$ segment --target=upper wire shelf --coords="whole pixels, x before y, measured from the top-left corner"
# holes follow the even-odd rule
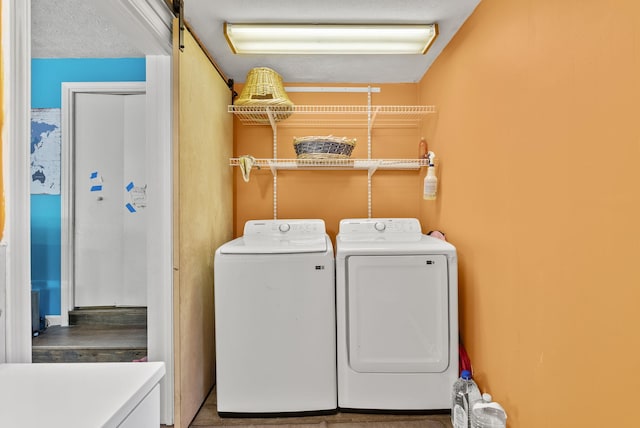
[[[403,106],[394,105],[382,106],[352,105],[305,105],[283,106],[244,106],[228,105],[228,112],[234,114],[244,125],[256,125],[287,126],[294,126],[318,124],[326,124],[348,126],[368,126],[388,124],[396,127],[417,125],[424,115],[436,113],[436,107],[431,105]]]

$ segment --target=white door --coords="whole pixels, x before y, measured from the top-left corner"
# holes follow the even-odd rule
[[[75,93],[74,110],[74,274],[74,303],[75,307],[100,306],[146,306],[146,244],[147,238],[145,160],[145,94]]]
[[[445,371],[449,365],[448,284],[446,255],[426,255],[378,256],[351,256],[348,260],[348,344],[350,367],[358,372],[375,373],[437,373]]]

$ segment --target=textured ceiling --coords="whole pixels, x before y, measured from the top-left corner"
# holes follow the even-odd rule
[[[250,68],[261,66],[271,67],[279,72],[287,82],[393,83],[419,81],[429,67],[481,0],[281,0],[275,1],[253,0],[184,0],[185,19],[225,74],[237,82],[243,82]],[[440,34],[426,55],[233,55],[223,35],[223,22],[337,23],[438,23]],[[62,57],[128,57],[143,56],[145,52],[137,48],[135,40],[128,40],[119,22],[107,22],[90,0],[32,0],[32,56],[41,58]]]
[[[323,82],[378,83],[415,82],[420,80],[428,68],[466,19],[473,11],[480,0],[283,0],[276,1],[249,0],[185,0],[185,17],[225,73],[236,81],[242,82],[250,69],[256,66],[266,66],[277,70],[286,82]],[[234,23],[266,22],[289,23],[438,23],[440,34],[426,55],[234,55],[230,50],[223,35],[224,21]]]
[[[99,57],[137,57],[144,56],[145,52],[139,50],[119,29],[117,23],[109,22],[102,17],[91,1],[87,0],[31,0],[31,55],[35,58],[76,58]]]

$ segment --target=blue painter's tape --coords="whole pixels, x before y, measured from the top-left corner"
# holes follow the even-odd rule
[[[94,179],[98,177],[98,172],[96,171],[92,172],[90,175],[90,179]]]
[[[129,203],[128,203],[124,206],[132,213],[136,212],[135,208]]]
[[[131,191],[134,187],[134,186],[133,182],[130,182],[126,187],[127,192]]]
[[[90,191],[93,192],[98,191],[102,191],[102,185],[93,185],[95,186],[91,186]]]

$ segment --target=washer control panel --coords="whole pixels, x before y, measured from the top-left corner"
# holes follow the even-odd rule
[[[246,222],[244,229],[244,236],[259,238],[259,237],[270,238],[280,238],[284,237],[291,238],[297,237],[301,238],[308,237],[324,236],[326,232],[324,221],[316,219],[285,219],[281,220],[251,220]]]
[[[361,238],[366,237],[375,237],[383,235],[390,236],[418,236],[422,234],[421,227],[419,220],[414,218],[375,218],[373,219],[345,219],[340,222],[339,234],[343,237]]]

